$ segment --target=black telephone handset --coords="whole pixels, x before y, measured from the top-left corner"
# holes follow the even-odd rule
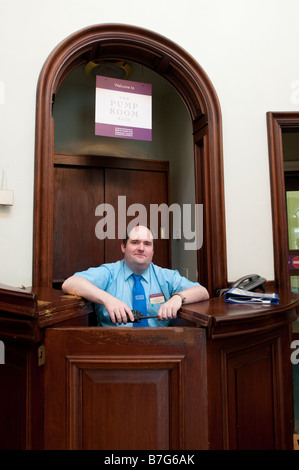
[[[224,294],[226,292],[231,288],[236,288],[245,290],[250,291],[254,291],[255,289],[259,289],[263,291],[265,294],[265,285],[266,279],[256,274],[251,274],[242,277],[239,279],[229,288],[222,289],[217,292],[217,295],[220,296]]]
[[[232,288],[237,288],[252,291],[258,288],[264,292],[265,292],[265,285],[266,279],[256,274],[250,274],[252,275],[248,275],[244,276],[236,281],[232,286]]]

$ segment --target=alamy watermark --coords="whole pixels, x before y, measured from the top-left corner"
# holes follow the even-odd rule
[[[293,342],[292,340],[291,347],[292,349],[296,349],[292,352],[291,357],[291,361],[293,365],[297,365],[299,362],[299,340],[294,340]]]
[[[0,340],[0,365],[3,364],[5,364],[5,347],[4,342]]]
[[[149,215],[147,209],[143,204],[135,203],[127,207],[126,196],[118,196],[117,217],[114,206],[107,203],[103,203],[97,206],[94,215],[102,217],[97,223],[95,229],[95,234],[98,239],[103,239],[107,238],[112,239],[123,239],[125,234],[130,232],[131,229],[137,225],[142,225],[150,227],[154,238],[158,238],[160,219],[160,238],[169,239],[171,232],[173,239],[185,238],[184,247],[185,250],[197,250],[201,248],[203,243],[203,204],[184,204],[181,206],[176,203],[169,206],[165,203],[159,204],[150,204]],[[127,216],[136,216],[130,223],[126,227],[126,220]],[[170,230],[170,219],[172,219],[172,232]],[[118,228],[116,235],[116,217]]]

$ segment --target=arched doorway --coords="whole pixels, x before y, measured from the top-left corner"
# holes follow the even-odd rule
[[[225,286],[227,281],[225,221],[222,154],[222,130],[220,106],[214,89],[206,74],[196,61],[177,45],[166,38],[150,31],[130,26],[129,25],[97,25],[78,31],[60,43],[48,58],[42,69],[38,85],[36,121],[35,170],[34,239],[33,280],[34,285],[51,287],[52,283],[53,237],[53,159],[54,125],[52,113],[52,107],[57,90],[64,79],[72,70],[82,64],[99,57],[104,59],[114,57],[134,61],[151,69],[168,80],[184,100],[192,119],[194,150],[195,185],[196,191],[195,200],[197,204],[203,204],[204,213],[203,244],[197,253],[199,279],[201,283],[207,286],[211,295],[220,287]]]

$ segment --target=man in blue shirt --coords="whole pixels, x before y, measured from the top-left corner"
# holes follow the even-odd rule
[[[115,263],[109,263],[81,272],[76,273],[65,281],[62,286],[63,291],[70,294],[78,295],[94,303],[99,326],[110,326],[114,325],[131,326],[134,319],[132,312],[133,307],[132,294],[134,281],[132,277],[133,273],[141,275],[141,282],[144,288],[147,307],[147,315],[158,317],[148,319],[148,326],[168,326],[175,317],[182,304],[207,300],[209,295],[206,289],[198,283],[194,283],[183,277],[177,271],[159,267],[152,263],[154,251],[154,240],[151,232],[147,227],[137,226],[131,230],[127,238],[121,245],[121,249],[124,255],[124,259]]]

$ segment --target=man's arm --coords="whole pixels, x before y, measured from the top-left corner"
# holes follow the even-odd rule
[[[173,295],[170,299],[161,306],[158,312],[158,320],[168,320],[174,318],[176,318],[178,310],[179,310],[182,304],[182,298],[178,295]],[[192,303],[207,300],[209,299],[209,294],[206,288],[202,286],[193,286],[180,292],[186,299],[184,303]]]
[[[112,323],[127,323],[127,313],[131,321],[135,321],[131,310],[125,303],[103,290],[97,287],[86,279],[76,275],[74,275],[64,281],[61,289],[66,293],[82,297],[94,303],[103,304],[110,316]]]

